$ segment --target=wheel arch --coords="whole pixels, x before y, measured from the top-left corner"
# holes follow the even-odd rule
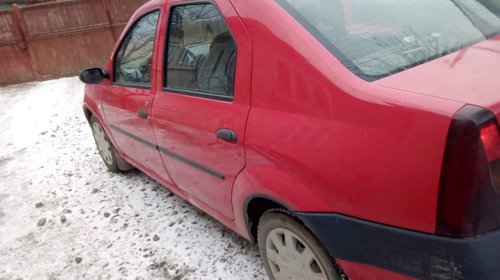
[[[88,107],[84,105],[83,108],[84,113],[85,117],[89,124],[90,124],[90,122],[92,115],[94,115]]]
[[[120,155],[121,156],[122,154],[120,149],[116,143],[112,133],[111,132],[109,127],[105,121],[103,115],[99,113],[98,109],[97,108],[97,104],[90,103],[84,102],[83,107],[82,105],[83,112],[88,123],[90,126],[92,117],[93,115],[102,126],[108,137],[111,141],[117,151]]]
[[[309,185],[294,174],[275,166],[269,165],[253,165],[248,163],[244,169],[237,177],[234,183],[232,191],[232,198],[235,217],[235,223],[238,233],[249,240],[255,242],[256,240],[256,227],[262,214],[267,211],[274,208],[285,210],[293,214],[300,212],[332,212],[332,208],[319,194],[315,188]]]
[[[120,171],[126,171],[136,168],[133,166],[124,159],[123,154],[123,153],[120,148],[116,143],[114,138],[109,128],[105,122],[101,119],[100,120],[100,115],[93,112],[90,106],[88,106],[85,102],[83,106],[83,111],[86,119],[88,122],[90,126],[91,124],[91,117],[95,117],[98,122],[100,123],[109,139],[111,142],[117,154],[117,161],[118,167]]]
[[[292,209],[282,202],[270,196],[262,194],[256,194],[247,198],[244,203],[243,207],[243,211],[245,219],[245,224],[250,238],[253,243],[257,242],[257,233],[259,221],[263,214],[272,209],[282,209],[289,212],[293,213]]]

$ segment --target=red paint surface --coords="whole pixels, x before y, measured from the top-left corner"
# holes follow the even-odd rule
[[[342,260],[338,260],[339,264],[347,275],[348,275],[350,280],[384,280],[388,279],[395,280],[414,280],[417,278],[414,278],[395,273],[372,266]]]
[[[226,180],[222,181],[187,164],[113,133],[112,138],[120,153],[145,172],[245,237],[249,238],[245,220],[244,206],[247,199],[256,195],[265,195],[283,203],[292,210],[306,212],[335,212],[383,224],[429,233],[435,231],[437,201],[442,160],[449,126],[454,113],[467,103],[485,106],[496,112],[500,111],[497,92],[500,79],[494,79],[494,67],[499,63],[500,41],[496,38],[409,70],[372,83],[361,80],[350,72],[302,27],[273,1],[216,0],[237,42],[238,51],[235,98],[232,103],[176,94],[163,89],[163,66],[169,5],[180,1],[149,1],[134,15],[133,19],[155,7],[162,7],[162,13],[155,46],[152,90],[116,88],[107,80],[97,87],[87,87],[86,106],[102,120],[99,103],[105,106],[107,125],[112,124],[224,175]],[[410,279],[368,266],[340,261],[352,279]],[[236,145],[222,141],[214,135],[219,128],[232,128],[240,139]],[[151,118],[147,120],[138,119],[134,114],[145,101],[149,101]]]
[[[396,75],[390,76],[376,82],[377,84],[392,88],[413,92],[480,106],[488,108],[493,112],[500,112],[499,92],[500,88],[500,80],[498,77],[498,66],[500,63],[500,35],[485,41],[474,45],[449,55],[421,65]]]

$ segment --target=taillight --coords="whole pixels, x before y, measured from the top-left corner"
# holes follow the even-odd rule
[[[489,124],[481,127],[481,138],[486,155],[489,164],[490,174],[493,186],[497,193],[500,193],[500,135],[499,130],[497,126],[493,121]]]
[[[486,233],[500,227],[500,136],[495,117],[489,110],[477,106],[467,105],[460,110],[454,117],[450,127],[443,161],[438,206],[436,233],[442,235],[456,237],[470,237]]]

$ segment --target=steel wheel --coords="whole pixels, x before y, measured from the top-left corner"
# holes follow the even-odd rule
[[[99,153],[108,169],[113,172],[117,173],[120,172],[118,160],[118,156],[116,154],[115,150],[106,133],[101,125],[94,116],[92,116],[90,122],[92,130],[96,145],[98,149]]]
[[[271,231],[267,237],[266,248],[269,265],[276,280],[287,279],[299,279],[322,280],[328,280],[323,268],[310,248],[297,235],[285,228],[278,228]]]
[[[98,122],[94,122],[92,126],[93,133],[97,147],[99,151],[99,152],[106,164],[110,165],[113,163],[112,148],[106,135],[102,127]]]
[[[300,280],[304,279],[313,280],[334,280],[341,279],[331,259],[326,251],[312,234],[302,225],[287,214],[278,212],[268,212],[263,215],[259,224],[258,240],[262,258],[270,279],[275,280],[282,280],[286,279],[295,280]]]

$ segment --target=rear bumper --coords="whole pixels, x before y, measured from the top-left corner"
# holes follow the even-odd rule
[[[360,220],[336,214],[297,213],[297,215],[313,232],[327,249],[333,257],[341,260],[370,265],[404,275],[420,279],[469,279],[496,280],[500,279],[500,230],[474,238],[460,239],[448,238],[401,229]]]

